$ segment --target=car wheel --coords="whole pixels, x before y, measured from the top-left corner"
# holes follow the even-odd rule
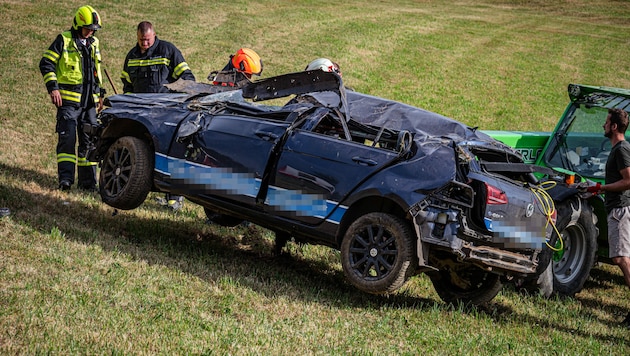
[[[383,294],[392,293],[403,285],[415,272],[417,265],[417,258],[415,254],[415,238],[409,225],[401,218],[385,213],[376,212],[363,215],[352,224],[344,235],[341,247],[341,255],[343,271],[347,279],[356,287],[365,292],[375,294]]]
[[[435,272],[431,272],[429,276],[437,293],[444,302],[451,303],[471,303],[477,305],[482,305],[492,300],[499,292],[503,288],[499,275],[488,272],[476,267],[461,263],[451,263],[448,267]]]
[[[146,142],[136,137],[125,136],[119,138],[110,146],[103,159],[99,180],[99,190],[103,202],[115,208],[126,210],[134,209],[144,202],[152,186],[153,158],[151,150]]]
[[[554,292],[564,296],[572,296],[581,291],[586,280],[587,280],[596,258],[598,230],[593,219],[593,213],[590,205],[580,200],[572,200],[558,205],[558,221],[556,226],[562,238],[562,250],[553,252],[552,263],[554,279]],[[555,247],[560,247],[559,241]]]
[[[204,208],[205,213],[209,223],[217,224],[218,225],[228,227],[233,227],[238,225],[245,220],[238,218],[214,212],[214,211]]]

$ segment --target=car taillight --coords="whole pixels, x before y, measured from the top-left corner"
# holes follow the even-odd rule
[[[485,183],[486,187],[487,195],[486,200],[486,204],[491,205],[495,205],[506,204],[508,203],[508,199],[505,193],[505,192],[500,189],[488,184],[489,183]]]

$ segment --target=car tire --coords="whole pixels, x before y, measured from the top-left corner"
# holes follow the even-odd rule
[[[582,200],[572,199],[557,206],[558,214],[558,219],[556,226],[562,237],[563,250],[554,252],[551,263],[553,267],[554,283],[554,292],[562,296],[572,296],[581,291],[585,282],[588,278],[591,270],[596,260],[598,230],[590,205]]]
[[[358,289],[371,294],[387,294],[392,293],[401,287],[415,273],[417,266],[417,257],[415,253],[415,240],[414,235],[408,223],[400,218],[386,213],[376,212],[363,215],[354,222],[345,233],[341,246],[341,260],[344,273],[348,281]]]
[[[442,269],[436,272],[432,272],[428,274],[437,293],[444,302],[449,303],[461,303],[478,305],[482,305],[491,301],[502,289],[502,285],[499,275],[485,271],[477,267],[460,263],[452,263],[450,268]]]
[[[117,139],[108,149],[102,162],[99,179],[99,191],[103,202],[117,209],[128,210],[136,208],[143,203],[152,187],[153,157],[149,145],[144,141],[138,138],[130,136],[125,136]]]

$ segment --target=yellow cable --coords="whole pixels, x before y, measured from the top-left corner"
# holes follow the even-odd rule
[[[554,231],[557,235],[560,243],[560,247],[558,248],[552,246],[546,241],[546,245],[553,251],[563,251],[564,245],[561,235],[552,219],[552,217],[555,211],[555,206],[551,197],[546,191],[554,187],[557,183],[553,181],[545,181],[539,185],[539,187],[530,187],[530,189],[533,193],[537,199],[540,204],[540,208],[542,213],[546,216],[547,224],[544,229],[551,223]]]

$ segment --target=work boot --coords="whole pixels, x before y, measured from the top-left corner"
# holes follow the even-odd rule
[[[69,191],[71,187],[71,183],[69,181],[63,180],[62,180],[59,185],[59,189],[63,191]]]
[[[11,213],[9,208],[3,207],[4,208],[0,208],[0,218],[2,218],[10,215]]]

